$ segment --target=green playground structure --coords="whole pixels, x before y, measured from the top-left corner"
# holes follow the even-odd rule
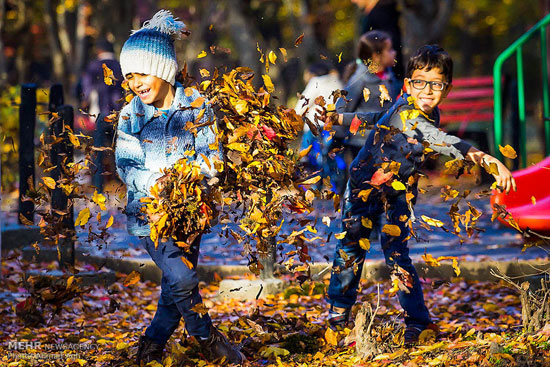
[[[542,68],[542,91],[544,127],[545,155],[550,155],[550,112],[549,89],[547,57],[547,27],[550,22],[550,14],[548,14],[500,54],[495,61],[493,70],[494,92],[494,152],[499,159],[502,159],[502,155],[499,150],[499,145],[503,145],[503,107],[502,94],[503,90],[502,85],[503,76],[502,74],[503,64],[515,54],[517,79],[519,123],[520,128],[519,135],[520,140],[519,149],[519,158],[521,163],[521,167],[525,168],[527,164],[526,139],[526,117],[525,96],[524,73],[523,54],[522,49],[525,43],[538,34],[540,35],[540,45]]]

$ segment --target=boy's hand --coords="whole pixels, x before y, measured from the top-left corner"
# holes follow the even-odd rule
[[[517,191],[517,188],[515,180],[512,175],[510,171],[504,164],[494,157],[489,155],[485,155],[482,160],[488,165],[492,163],[496,163],[498,170],[498,174],[493,174],[494,177],[498,186],[499,186],[503,189],[498,191],[503,191],[508,194],[510,190]]]

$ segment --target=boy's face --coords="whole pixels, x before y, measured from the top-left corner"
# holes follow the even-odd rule
[[[143,103],[154,106],[160,109],[166,109],[170,107],[172,100],[168,98],[170,94],[172,86],[167,82],[153,75],[133,73],[130,73],[126,75],[130,89],[140,98]]]
[[[447,83],[446,79],[439,68],[433,68],[428,71],[425,69],[418,69],[413,71],[411,79],[405,78],[404,88],[406,92],[414,98],[418,106],[424,113],[429,114],[433,111],[435,107],[439,105],[448,94],[452,88],[452,85]]]

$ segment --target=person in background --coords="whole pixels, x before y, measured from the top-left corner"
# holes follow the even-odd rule
[[[309,153],[304,159],[305,162],[312,171],[322,170],[322,177],[330,176],[332,185],[335,191],[340,186],[342,189],[345,183],[343,178],[344,176],[345,164],[341,154],[337,154],[332,158],[328,156],[335,140],[340,140],[345,137],[345,129],[341,129],[334,136],[330,136],[329,132],[321,129],[321,137],[315,137],[306,122],[304,129],[301,145],[301,149],[306,149],[311,145],[312,147]],[[315,122],[315,110],[314,106],[316,98],[323,97],[326,104],[334,104],[335,102],[332,95],[335,90],[341,90],[343,85],[340,79],[338,71],[334,69],[330,63],[324,62],[320,62],[310,65],[306,70],[303,77],[306,87],[296,105],[295,110],[298,114],[303,116],[313,122]],[[319,121],[320,126],[323,127],[324,123]]]
[[[119,110],[122,106],[123,89],[121,83],[123,79],[120,65],[115,57],[112,43],[105,39],[97,40],[95,49],[96,53],[96,58],[89,63],[81,77],[82,93],[82,98],[81,109],[85,111],[92,116],[96,116],[95,130],[94,135],[94,145],[97,147],[113,147],[114,132],[113,123],[104,120],[104,118],[113,112]],[[103,187],[104,179],[113,174],[115,169],[114,156],[113,152],[108,150],[103,152],[98,152],[95,162],[97,169],[93,178],[93,183],[98,189],[98,191],[102,191]],[[104,73],[103,64],[112,71],[116,81],[111,85],[106,85],[104,78]]]
[[[395,62],[396,52],[393,47],[390,35],[381,31],[371,31],[362,35],[359,40],[356,53],[357,57],[355,61],[349,64],[344,71],[343,79],[346,84],[344,88],[348,93],[345,100],[341,97],[337,103],[338,112],[380,112],[388,110],[396,99],[399,92],[395,87],[396,79],[391,69]],[[366,130],[354,135],[349,135],[345,142],[345,149],[351,153],[351,159],[346,159],[349,161],[353,160],[366,141],[369,131]]]

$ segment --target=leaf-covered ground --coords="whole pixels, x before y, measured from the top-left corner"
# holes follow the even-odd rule
[[[361,361],[354,353],[354,348],[343,345],[344,332],[336,335],[327,330],[325,319],[327,311],[323,296],[328,279],[315,284],[305,283],[300,287],[293,279],[285,278],[290,286],[284,293],[263,300],[243,301],[216,299],[217,283],[201,284],[204,303],[218,327],[228,335],[233,342],[241,344],[252,366],[424,366],[428,365],[465,366],[548,365],[550,361],[549,327],[534,335],[523,335],[519,324],[521,309],[519,299],[513,291],[502,284],[487,282],[466,282],[459,280],[449,284],[425,279],[424,287],[428,306],[442,331],[436,340],[427,337],[423,345],[413,348],[404,348],[401,344],[402,325],[396,297],[388,296],[389,283],[381,282],[380,306],[375,323],[374,331],[380,353],[373,358]],[[160,288],[153,283],[141,281],[127,286],[122,285],[125,275],[119,274],[119,281],[108,288],[96,287],[85,293],[82,299],[76,298],[64,304],[60,313],[52,317],[52,307],[46,306],[44,315],[48,325],[25,327],[15,311],[15,305],[27,297],[19,282],[22,273],[32,268],[56,268],[56,263],[32,265],[21,263],[19,253],[12,251],[2,265],[4,295],[0,301],[0,366],[23,366],[31,364],[30,354],[42,353],[45,358],[36,360],[41,366],[132,366],[138,338],[154,314]],[[164,366],[206,366],[196,342],[183,334],[182,324],[169,342]],[[377,284],[365,281],[361,286],[361,300],[375,305],[377,297]],[[34,350],[14,350],[8,346],[10,341],[40,341],[42,345]],[[93,270],[85,265],[79,264],[81,269]]]

